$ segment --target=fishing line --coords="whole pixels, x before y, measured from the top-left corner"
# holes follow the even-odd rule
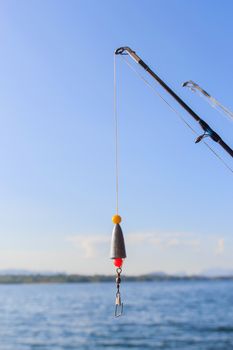
[[[162,96],[146,78],[132,66],[130,62],[122,55],[120,56],[124,61],[140,79],[161,99],[162,99],[166,104],[179,118],[195,135],[199,135],[196,131],[184,118],[174,107],[170,105],[168,101]],[[215,155],[220,162],[233,174],[233,170],[223,159],[207,142],[203,141],[203,142],[208,149]]]
[[[115,131],[115,175],[116,195],[116,214],[118,214],[119,204],[119,176],[118,157],[118,119],[117,100],[117,90],[116,63],[116,56],[114,52],[114,111]]]

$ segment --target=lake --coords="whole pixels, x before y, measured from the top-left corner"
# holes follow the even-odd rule
[[[114,307],[115,287],[114,283],[45,284],[23,285],[0,285],[0,350],[64,350],[75,349],[79,350],[112,349],[124,350],[129,349],[141,350],[152,349],[203,350],[229,350],[233,349],[233,281],[168,281],[164,282],[123,282],[121,288],[124,305],[124,316],[117,319],[113,317]]]

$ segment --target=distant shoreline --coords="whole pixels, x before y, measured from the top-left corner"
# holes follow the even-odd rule
[[[66,274],[56,274],[46,275],[40,274],[18,275],[13,275],[8,274],[4,275],[0,275],[0,284],[39,284],[45,283],[49,284],[58,283],[85,283],[108,282],[114,282],[114,276],[106,275],[88,275]],[[128,282],[151,282],[155,281],[159,282],[170,281],[210,281],[233,280],[233,276],[220,276],[210,277],[198,275],[188,276],[163,275],[159,275],[147,274],[148,275],[132,276],[123,276],[123,279]]]

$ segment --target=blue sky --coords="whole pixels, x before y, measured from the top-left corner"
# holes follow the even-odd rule
[[[3,1],[0,5],[0,36],[1,46],[0,69],[0,163],[0,269],[19,268],[87,273],[110,273],[114,270],[108,257],[112,227],[111,218],[115,210],[113,91],[113,52],[117,47],[127,45],[133,49],[232,146],[233,124],[206,104],[202,99],[181,87],[182,82],[191,79],[197,82],[232,110],[233,72],[232,49],[233,26],[232,21],[233,2],[229,1],[128,1],[51,1]],[[124,272],[133,274],[161,270],[169,272],[184,271],[191,273],[214,267],[233,268],[232,209],[232,175],[208,150],[203,144],[194,145],[194,136],[167,107],[164,103],[153,94],[119,57],[117,61],[118,77],[120,150],[120,212],[122,216],[128,256]],[[232,159],[214,144],[214,148],[232,167]],[[191,121],[197,131],[202,131]],[[188,121],[190,117],[182,112]]]

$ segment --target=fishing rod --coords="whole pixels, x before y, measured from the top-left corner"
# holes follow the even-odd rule
[[[115,50],[115,55],[128,55],[155,79],[183,108],[199,123],[204,132],[204,133],[196,138],[195,143],[201,142],[204,137],[210,137],[214,141],[218,143],[232,158],[233,156],[233,151],[213,129],[201,118],[171,89],[153,70],[137,55],[135,51],[134,51],[128,47],[121,47]]]
[[[210,95],[207,91],[202,88],[196,83],[191,80],[190,80],[183,83],[182,86],[185,87],[189,88],[192,92],[196,92],[197,91],[201,96],[205,97],[207,101],[212,107],[216,107],[217,110],[224,113],[227,116],[232,120],[233,120],[233,112],[231,111],[226,107],[220,103],[217,99]]]
[[[168,85],[164,81],[160,79],[158,75],[152,71],[144,61],[133,51],[128,47],[120,47],[115,51],[114,58],[114,109],[115,131],[115,159],[116,193],[116,212],[111,219],[114,224],[112,235],[110,254],[110,257],[113,261],[116,271],[116,288],[115,311],[114,313],[115,317],[120,317],[123,313],[123,306],[120,289],[121,281],[121,275],[124,262],[126,258],[126,252],[123,232],[120,224],[121,224],[122,219],[118,212],[119,212],[118,197],[119,189],[118,180],[119,176],[118,171],[118,111],[117,107],[116,68],[116,55],[128,55],[142,67],[166,90],[200,125],[204,132],[204,134],[198,136],[195,142],[200,142],[203,138],[208,137],[221,145],[223,149],[233,157],[233,151],[212,128],[191,109]],[[163,100],[195,134],[197,134],[196,132],[188,122],[181,116],[179,112],[168,103],[154,88],[126,59],[126,62],[148,86],[152,88],[157,95]],[[221,157],[204,141],[203,142],[227,168],[233,173],[233,171]]]

